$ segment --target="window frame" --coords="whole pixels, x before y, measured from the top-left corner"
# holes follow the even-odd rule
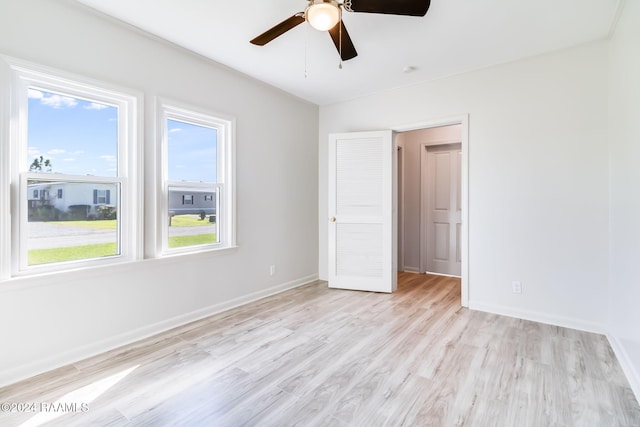
[[[159,257],[215,251],[222,251],[236,247],[235,186],[235,118],[190,105],[186,105],[176,101],[158,97],[156,105],[157,134],[160,145],[158,163],[157,214],[155,218],[157,222],[155,251],[155,256]],[[169,120],[217,129],[217,165],[217,183],[206,183],[190,181],[170,181],[168,175],[168,143],[169,135],[168,124]],[[174,248],[169,248],[169,201],[169,187],[176,188],[210,190],[217,194],[216,205],[217,242],[215,243]]]
[[[123,263],[142,259],[142,207],[139,201],[141,197],[143,172],[141,110],[143,103],[143,96],[140,92],[2,56],[5,61],[10,91],[8,110],[9,132],[4,134],[8,140],[6,146],[9,153],[8,170],[0,179],[4,188],[10,188],[9,208],[0,214],[3,230],[9,225],[8,242],[0,251],[9,254],[10,262],[0,264],[0,280],[16,277],[52,272],[77,270],[82,268]],[[53,180],[57,181],[119,183],[120,197],[118,205],[118,239],[119,255],[108,257],[28,266],[27,235],[28,181],[32,179]],[[113,177],[34,172],[28,170],[28,88],[67,95],[79,99],[98,102],[118,108],[117,176]],[[10,223],[4,218],[7,214],[11,219]]]

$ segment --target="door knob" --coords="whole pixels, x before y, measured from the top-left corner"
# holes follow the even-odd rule
[[[332,222],[336,222],[336,218],[333,216],[329,218],[329,221]]]

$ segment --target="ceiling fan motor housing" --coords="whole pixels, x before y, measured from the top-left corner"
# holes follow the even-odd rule
[[[335,26],[340,20],[340,4],[335,0],[310,0],[307,8],[305,11],[305,19],[309,22],[311,26],[320,31],[327,31]]]

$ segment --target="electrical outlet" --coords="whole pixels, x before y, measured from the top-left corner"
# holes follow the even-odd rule
[[[274,276],[276,272],[276,267],[275,265],[271,265],[270,268],[270,276]]]
[[[512,292],[515,294],[521,294],[522,292],[522,286],[520,281],[513,281],[512,284]]]

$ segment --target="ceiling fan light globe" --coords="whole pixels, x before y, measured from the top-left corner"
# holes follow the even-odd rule
[[[306,18],[312,27],[320,31],[327,31],[334,27],[340,21],[340,13],[339,6],[334,2],[324,2],[320,1],[309,6],[306,12]]]

